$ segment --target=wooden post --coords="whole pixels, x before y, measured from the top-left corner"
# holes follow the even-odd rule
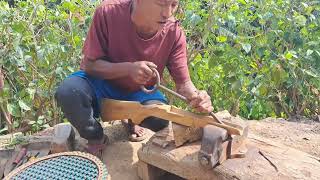
[[[137,167],[138,169],[138,176],[143,180],[155,180],[159,178],[159,177],[165,173],[166,172],[156,167],[146,163],[142,161],[138,161]]]

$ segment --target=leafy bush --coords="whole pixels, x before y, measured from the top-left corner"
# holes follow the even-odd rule
[[[77,0],[71,2],[65,1],[60,4],[53,1],[48,2],[40,0],[30,1],[20,1],[15,3],[16,8],[10,8],[6,2],[0,1],[0,43],[2,47],[0,51],[1,63],[6,81],[5,89],[1,93],[1,105],[5,111],[10,113],[13,117],[13,124],[14,128],[27,124],[31,125],[32,130],[36,131],[51,123],[59,122],[62,117],[54,102],[53,96],[55,88],[59,82],[72,72],[78,69],[82,46],[91,18],[95,6],[94,2]]]
[[[219,0],[215,1],[203,0],[181,0],[180,12],[176,15],[181,21],[188,38],[188,45],[190,70],[192,78],[198,88],[208,90],[216,110],[225,109],[250,119],[260,119],[268,116],[289,117],[295,115],[302,115],[311,116],[319,113],[320,65],[320,5],[318,1],[273,0],[256,1],[240,0]],[[6,113],[12,115],[12,123],[7,117],[7,126],[17,128],[22,127],[28,124],[34,132],[46,126],[60,122],[63,117],[54,103],[53,95],[56,85],[69,74],[79,68],[79,64],[83,42],[90,23],[95,6],[99,2],[84,0],[56,1],[28,0],[26,1],[16,1],[14,8],[10,8],[6,2],[0,1],[0,64],[5,77],[5,87],[1,94],[0,102],[2,114]],[[0,122],[0,133],[5,130],[3,117]],[[174,101],[175,105],[185,107],[180,101]],[[173,88],[172,82],[167,82],[169,87]]]
[[[209,91],[216,109],[227,109],[234,113],[250,119],[260,119],[268,116],[289,117],[296,115],[302,115],[311,116],[319,113],[320,96],[319,92],[320,84],[320,2],[316,1],[272,0],[257,1],[237,0],[197,1],[185,0],[183,12],[180,16],[183,24],[188,34],[189,52],[192,78],[198,87]]]

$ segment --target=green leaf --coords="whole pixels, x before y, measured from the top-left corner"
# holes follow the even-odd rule
[[[35,121],[29,121],[28,124],[31,125],[35,124],[37,122]]]
[[[28,105],[24,104],[26,103],[21,100],[20,99],[18,103],[22,110],[23,109],[27,111],[31,110],[31,109]]]
[[[259,57],[262,58],[264,54],[264,52],[266,49],[262,47],[261,47],[257,49],[256,52]]]
[[[295,51],[288,51],[285,56],[285,58],[289,60],[293,58],[292,57],[298,58]]]
[[[264,96],[266,96],[268,92],[268,86],[267,88],[266,84],[261,84],[258,89],[259,91],[259,95]]]
[[[74,68],[70,67],[72,66],[67,66],[67,68],[70,72],[74,72],[75,71]]]
[[[41,119],[37,121],[38,126],[39,125],[42,125],[43,123],[43,119],[42,121]]]
[[[0,134],[4,133],[4,132],[8,131],[8,127],[6,125],[4,128],[0,129]]]
[[[14,121],[13,124],[14,128],[18,128],[20,125],[18,121]]]
[[[16,117],[20,117],[20,112],[19,107],[15,106],[17,105],[11,104],[7,104],[7,109],[10,114]]]
[[[271,75],[271,79],[275,84],[277,86],[281,84],[283,82],[284,82],[287,76],[287,74],[280,65],[274,65],[271,71],[272,72]]]
[[[248,3],[244,0],[238,0],[238,2],[244,5],[246,5]]]
[[[297,15],[299,16],[295,16],[294,19],[297,24],[301,26],[305,26],[307,21],[306,17],[302,15]]]
[[[74,3],[65,1],[65,2],[62,3],[62,7],[63,7],[71,11],[72,12],[74,12],[76,9],[77,8]]]
[[[31,97],[33,98],[36,91],[34,88],[27,88],[26,90]]]
[[[251,50],[251,44],[246,43],[242,43],[242,48],[246,51],[244,52],[249,53]]]
[[[231,84],[231,88],[234,90],[239,90],[241,87],[241,82],[242,81],[238,80],[236,81]]]
[[[198,15],[194,13],[193,13],[191,17],[190,16],[191,20],[191,23],[194,27],[195,26],[200,23],[201,19],[202,18]]]
[[[20,33],[24,32],[24,23],[22,22],[14,22],[14,24],[12,26],[12,30],[18,33]]]
[[[41,127],[48,128],[50,128],[50,125],[49,124],[45,124]]]
[[[306,55],[309,56],[315,51],[308,49]]]
[[[315,77],[313,78],[317,78],[320,76],[318,75],[314,72],[313,72],[310,70],[302,69],[303,72],[310,76]]]
[[[289,51],[285,56],[285,58],[290,60],[290,58],[291,60],[293,56],[292,55]]]
[[[218,36],[217,38],[216,36],[216,41],[222,43],[227,41],[227,37],[225,36]]]

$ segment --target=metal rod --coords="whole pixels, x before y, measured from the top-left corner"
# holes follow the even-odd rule
[[[225,124],[217,118],[213,112],[210,112],[209,115],[210,115],[217,121],[221,124]]]
[[[143,86],[141,86],[141,88],[145,93],[149,93],[150,94],[154,92],[159,88],[170,93],[171,94],[172,94],[179,98],[185,102],[187,102],[187,98],[180,94],[160,84],[160,76],[158,72],[155,68],[152,68],[153,72],[155,72],[157,80],[157,82],[155,86],[152,90],[148,90]],[[221,124],[225,124],[217,118],[213,112],[210,112],[209,114],[213,119]]]
[[[161,89],[166,91],[174,95],[184,101],[187,102],[187,98],[170,89],[169,89],[162,85],[159,85],[159,89],[160,87]]]
[[[187,98],[170,89],[169,89],[162,85],[157,86],[162,89],[174,95],[184,101],[187,102]],[[210,112],[209,115],[214,119],[221,124],[225,124],[217,118],[213,112]]]

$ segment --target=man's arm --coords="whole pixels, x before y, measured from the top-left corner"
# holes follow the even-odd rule
[[[198,91],[196,87],[194,85],[190,79],[189,81],[188,81],[184,83],[176,84],[176,88],[178,93],[183,95],[184,96],[188,99],[190,99],[193,95],[194,94]]]
[[[85,62],[84,63],[84,70],[90,75],[98,77],[102,79],[115,79],[123,77],[127,77],[132,79],[132,80],[138,84],[143,85],[153,78],[154,74],[151,68],[157,68],[157,67],[154,63],[147,61],[126,62],[120,63],[114,63],[99,59],[97,60],[89,60]]]
[[[184,83],[176,84],[176,88],[178,93],[186,97],[188,101],[188,104],[199,112],[207,113],[213,111],[213,108],[211,103],[211,99],[209,95],[208,95],[206,91],[200,91],[196,88],[191,80],[185,82]]]
[[[84,69],[86,72],[87,73],[93,76],[98,77],[102,79],[114,79],[124,77],[129,75],[129,71],[131,63],[130,62],[118,63],[113,63],[103,60],[98,60],[92,61],[94,60],[88,60],[90,61],[86,61],[84,65]]]

